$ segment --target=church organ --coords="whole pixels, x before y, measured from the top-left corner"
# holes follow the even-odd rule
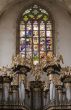
[[[34,81],[33,78],[29,83],[29,87],[27,84],[27,76],[29,71],[30,73],[32,69],[31,65],[26,64],[26,62],[24,59],[24,63],[21,63],[17,58],[18,63],[16,65],[16,61],[15,64],[11,66],[13,67],[4,67],[0,68],[0,109],[14,109],[31,110],[52,110],[59,109],[57,110],[71,109],[71,68],[69,67],[62,68],[61,64],[56,60],[54,63],[53,60],[51,62],[47,62],[47,64],[42,68],[43,74],[46,74],[47,80],[47,84],[46,81],[41,80],[41,75],[42,73],[38,75],[38,73],[36,72]]]

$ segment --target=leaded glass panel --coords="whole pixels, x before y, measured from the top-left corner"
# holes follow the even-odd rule
[[[22,56],[28,58],[32,58],[32,61],[33,65],[37,65],[38,64],[42,61],[45,61],[47,56],[48,55],[52,55],[53,53],[53,43],[52,28],[52,21],[49,16],[49,13],[45,10],[41,8],[41,7],[37,5],[33,5],[30,9],[28,9],[22,14],[22,18],[21,18],[19,30],[20,30],[20,46],[19,51],[20,49],[20,54],[22,54]]]

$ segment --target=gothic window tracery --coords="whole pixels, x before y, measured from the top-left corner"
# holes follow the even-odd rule
[[[53,26],[52,21],[50,17],[48,12],[40,7],[41,6],[35,5],[32,6],[32,7],[28,9],[23,13],[21,18],[19,27],[20,33],[19,32],[20,39],[20,43],[19,50],[21,55],[26,58],[31,58],[32,60],[32,64],[35,65],[39,64],[41,60],[42,61],[46,60],[46,58],[48,54],[51,55],[52,55],[54,50],[53,49]]]

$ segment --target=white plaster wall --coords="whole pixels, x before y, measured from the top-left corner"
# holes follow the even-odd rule
[[[19,13],[21,9],[25,6],[28,7],[26,6],[32,2],[30,1],[26,3],[27,4],[20,2],[22,3],[16,4],[8,9],[4,14],[0,19],[0,66],[6,65],[10,65],[12,56],[13,55],[16,53],[16,20]],[[49,8],[49,9],[51,12],[54,18],[55,22],[55,28],[56,32],[55,35],[56,41],[55,39],[56,54],[63,54],[65,65],[71,65],[71,58],[70,60],[71,56],[71,18],[63,8],[55,3],[49,4],[51,3],[47,3],[47,0],[45,0],[45,2],[43,1],[39,3],[42,4],[44,7]]]
[[[65,65],[64,63],[65,66],[70,65],[71,67],[71,16],[68,15],[67,11],[62,8],[64,7],[59,7],[61,6],[57,5],[54,7],[53,5],[52,9],[53,7],[52,11],[55,19],[56,29],[56,38],[57,36],[56,45],[56,53],[58,54],[62,54],[64,59],[64,61]]]
[[[15,50],[16,39],[15,35],[16,37],[16,28],[15,30],[16,26],[14,20],[13,22],[14,14],[13,13],[9,13],[9,14],[10,15],[6,14],[1,18],[0,23],[0,63],[1,67],[3,65],[9,65],[7,64],[11,63],[11,58],[13,54],[14,54],[16,49]]]

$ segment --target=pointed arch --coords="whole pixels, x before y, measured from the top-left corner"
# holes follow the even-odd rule
[[[51,55],[54,54],[54,21],[50,13],[43,8],[41,8],[43,7],[37,4],[32,4],[34,5],[30,5],[32,6],[26,9],[26,10],[22,12],[19,18],[18,23],[18,35],[17,33],[18,38],[18,42],[17,46],[18,44],[17,49],[18,51],[23,57],[28,58],[28,57],[33,59],[32,60],[32,61],[34,65],[38,64],[42,59],[42,61],[46,59],[47,55]]]

